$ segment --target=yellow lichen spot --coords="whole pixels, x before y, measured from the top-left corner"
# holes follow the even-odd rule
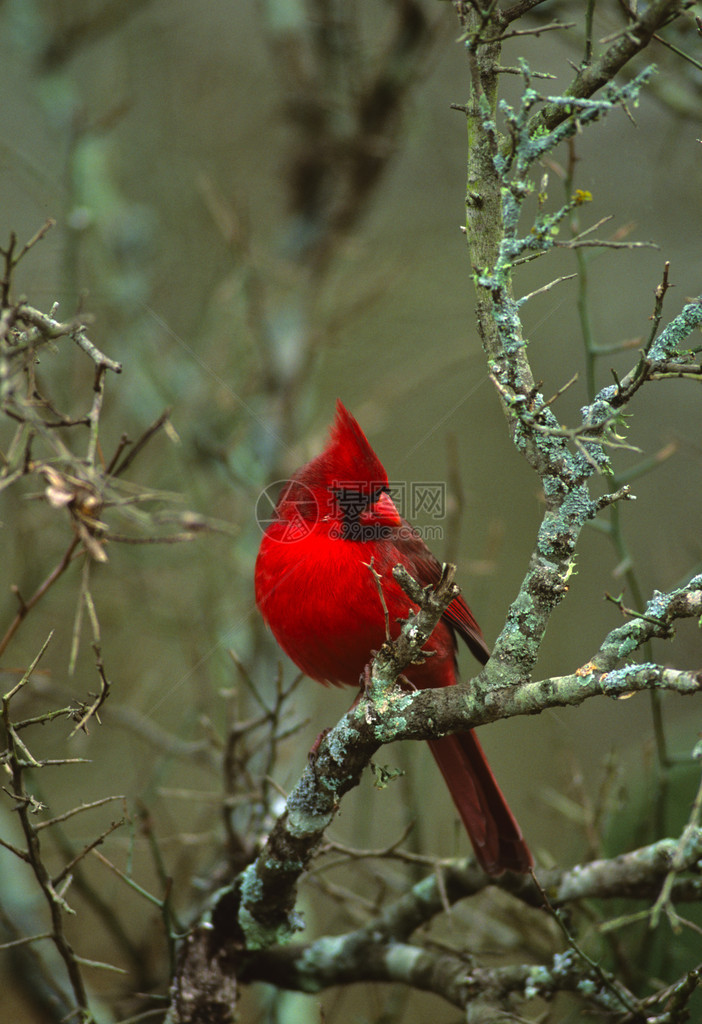
[[[592,193],[586,190],[576,189],[572,197],[572,202],[577,206],[592,201]]]

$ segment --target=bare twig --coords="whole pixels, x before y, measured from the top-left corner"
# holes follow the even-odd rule
[[[95,362],[97,367],[106,369],[116,373],[122,373],[122,364],[111,359],[99,350],[95,344],[87,337],[85,326],[79,322],[61,322],[46,314],[26,304],[20,304],[16,311],[16,319],[31,325],[36,328],[40,335],[47,340],[57,340],[63,337],[69,337]]]
[[[3,654],[24,619],[66,570],[78,552],[76,552],[79,542],[78,538],[73,538],[62,559],[50,574],[31,596],[26,601],[21,597],[18,590],[14,587],[20,606],[18,612],[0,642],[0,656]]]

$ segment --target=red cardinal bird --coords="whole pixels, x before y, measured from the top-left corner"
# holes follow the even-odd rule
[[[399,634],[399,621],[417,609],[392,576],[393,567],[400,563],[423,585],[438,583],[441,567],[418,533],[401,516],[390,497],[387,474],[354,417],[338,401],[337,416],[325,451],[295,473],[280,496],[274,518],[264,534],[254,572],[257,605],[283,650],[305,674],[322,683],[357,685],[366,664],[385,639],[385,612],[369,564],[379,575],[392,636]],[[532,865],[531,854],[472,730],[428,741],[483,869],[494,876],[507,869],[527,873]],[[481,631],[465,601],[459,596],[452,601],[424,648],[434,653],[423,664],[409,666],[403,674],[418,688],[451,686],[457,682],[456,633],[483,665],[490,655]]]

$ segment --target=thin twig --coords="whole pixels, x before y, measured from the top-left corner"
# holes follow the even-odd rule
[[[518,301],[519,307],[535,296],[546,292],[550,290],[555,286],[563,282],[577,278],[577,273],[572,273],[557,278],[529,293],[521,297]]]
[[[74,807],[67,811],[50,819],[37,823],[36,828],[37,832],[45,828],[50,827],[68,820],[74,816],[116,800],[120,800],[124,801],[127,798],[123,795],[111,795],[113,796],[104,797],[97,800]]]
[[[106,838],[116,830],[124,825],[127,819],[123,818],[115,822],[112,822],[102,833],[85,845],[81,851],[70,861],[61,870],[52,880],[52,885],[56,888],[64,879],[68,877],[75,866],[90,852],[103,843]]]
[[[118,461],[117,454],[113,459],[111,465],[111,477],[118,477],[122,475],[155,434],[167,423],[171,412],[170,408],[166,408],[152,424],[147,428],[139,439],[129,450],[121,461]]]
[[[38,588],[31,597],[26,600],[22,599],[17,590],[15,590],[20,606],[15,618],[0,642],[0,656],[3,654],[24,619],[66,570],[71,563],[79,543],[79,539],[74,537],[60,562]]]

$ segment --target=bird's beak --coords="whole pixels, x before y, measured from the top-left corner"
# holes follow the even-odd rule
[[[387,492],[382,492],[378,499],[373,504],[368,511],[361,514],[361,521],[369,523],[398,527],[402,525],[402,520],[398,511],[394,503]]]

